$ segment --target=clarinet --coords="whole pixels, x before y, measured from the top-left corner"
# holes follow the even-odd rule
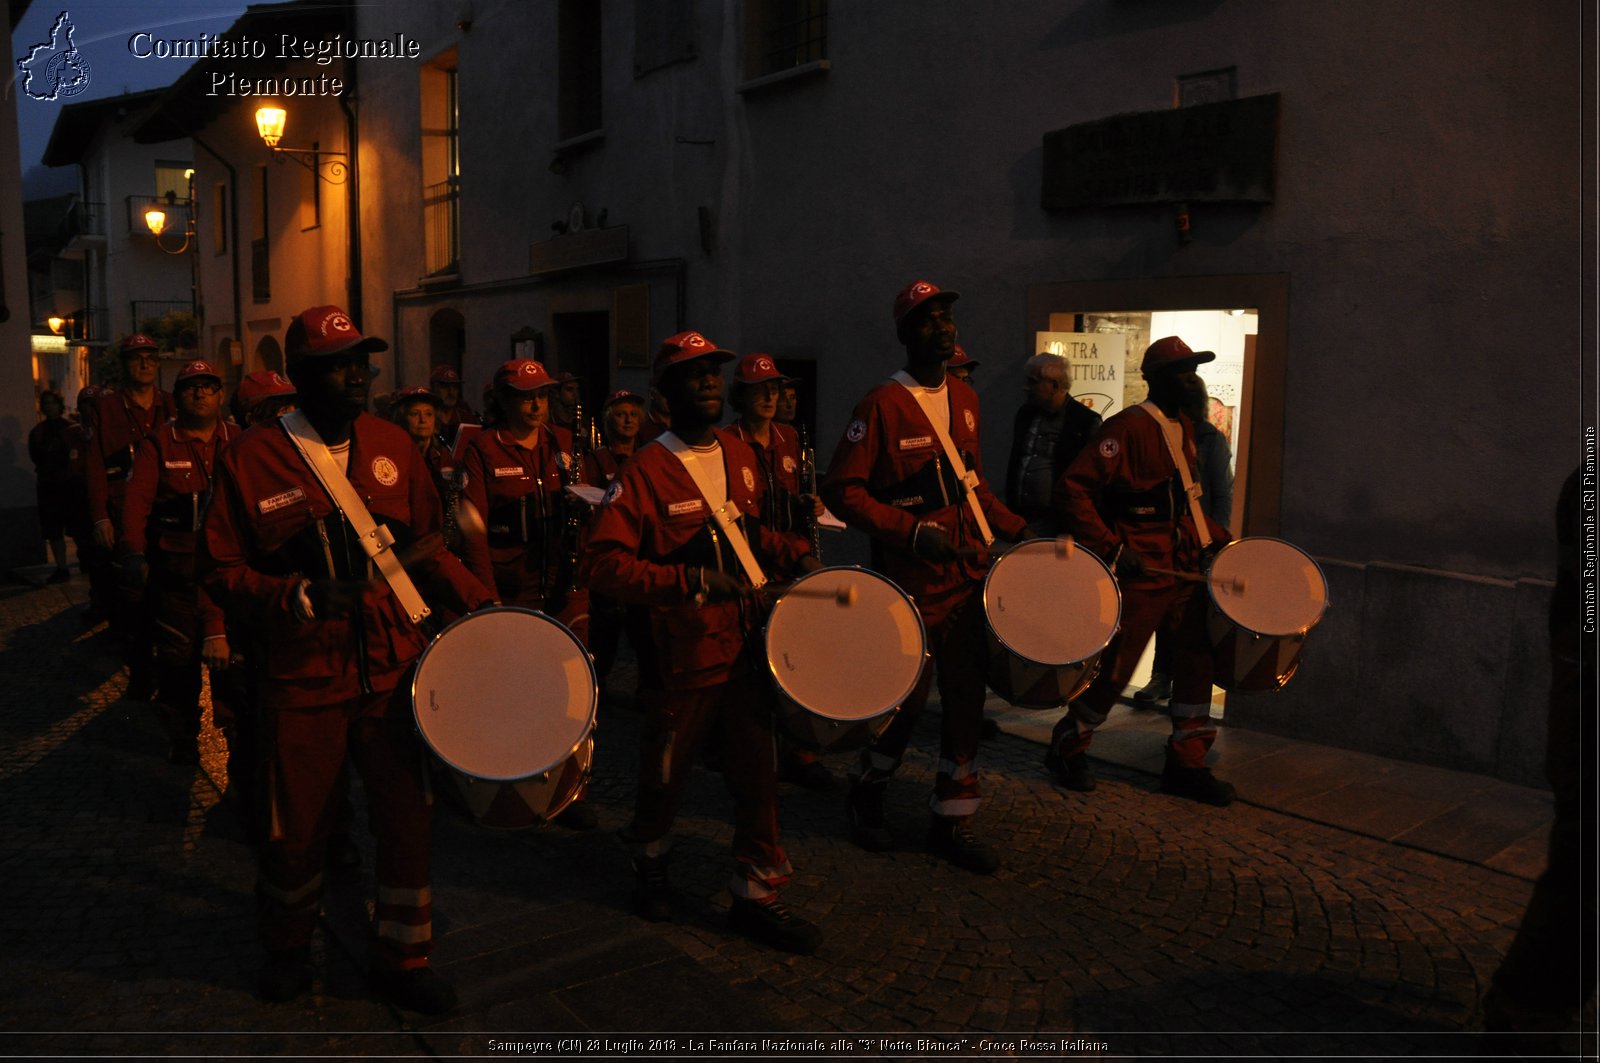
[[[579,550],[581,531],[580,500],[568,492],[564,492],[562,502],[567,514],[564,528],[567,550],[567,562],[569,571],[568,588],[569,594],[578,591]],[[572,453],[566,462],[558,462],[561,470],[561,481],[565,487],[583,483],[580,445],[585,442],[583,432],[584,413],[580,397],[575,401],[572,431]]]
[[[817,490],[815,453],[810,445],[808,433],[803,421],[799,426],[801,461],[800,475],[803,491],[814,499]],[[806,507],[805,515],[813,557],[821,562],[821,534],[819,522],[815,514],[814,504]]]

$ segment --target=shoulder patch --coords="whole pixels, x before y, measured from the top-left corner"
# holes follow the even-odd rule
[[[751,491],[755,490],[756,482],[755,477],[752,469],[747,466],[742,466],[742,476],[746,490]]]
[[[1101,456],[1107,458],[1115,457],[1120,451],[1120,443],[1116,438],[1108,437],[1101,440],[1098,449]]]
[[[372,476],[383,486],[393,486],[398,482],[399,472],[395,462],[386,456],[380,455],[373,459],[371,466]]]
[[[782,467],[786,473],[792,473],[797,469],[797,464],[794,458],[789,455],[784,455],[782,459]]]
[[[974,412],[969,408],[964,411],[965,423],[968,431],[974,434],[977,430],[977,424]]]
[[[846,432],[846,438],[852,443],[858,443],[864,438],[866,431],[866,425],[864,420],[856,419],[849,423]]]

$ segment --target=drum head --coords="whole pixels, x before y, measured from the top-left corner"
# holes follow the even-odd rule
[[[926,640],[921,620],[910,598],[888,579],[854,567],[820,569],[796,580],[793,587],[805,589],[806,595],[790,593],[777,599],[766,627],[767,661],[777,684],[788,697],[811,712],[831,719],[852,721],[869,719],[897,707],[914,687],[923,665]],[[841,605],[831,593],[853,586],[857,597],[851,605]]]
[[[588,655],[572,632],[548,616],[527,609],[502,607],[478,611],[453,623],[428,647],[419,662],[412,690],[417,725],[425,742],[448,766],[478,779],[510,782],[557,768],[593,729],[596,706],[596,683]]]
[[[1042,665],[1061,666],[1084,660],[1102,651],[1114,636],[1120,621],[1121,595],[1109,570],[1092,552],[1075,546],[1067,556],[1060,555],[1056,539],[1035,539],[1016,546],[993,564],[984,584],[984,610],[992,632],[1003,647],[1019,657]]]
[[[1319,622],[1328,605],[1328,590],[1324,575],[1313,558],[1287,542],[1269,537],[1250,537],[1233,542],[1218,552],[1211,569],[1210,592],[1217,609],[1236,625],[1248,631],[1264,635],[1294,635],[1307,631]],[[1243,580],[1243,592],[1234,589],[1235,580]]]

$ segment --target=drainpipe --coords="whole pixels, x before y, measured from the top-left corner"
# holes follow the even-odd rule
[[[347,134],[346,154],[349,168],[347,183],[347,262],[348,278],[347,311],[359,328],[366,328],[363,318],[363,281],[360,236],[360,191],[358,153],[359,145],[359,126],[357,114],[352,101],[358,98],[360,61],[346,61],[344,67],[348,92],[340,95],[340,105],[346,116]],[[356,39],[354,5],[346,8],[347,39]]]
[[[221,164],[228,174],[230,224],[231,236],[230,247],[234,328],[234,340],[242,345],[243,335],[240,257],[239,201],[237,171],[231,163],[197,135],[190,134],[189,138]],[[197,247],[193,250],[197,258],[201,250]],[[197,208],[191,202],[191,212]]]

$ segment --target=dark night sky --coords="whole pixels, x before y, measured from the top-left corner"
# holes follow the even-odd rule
[[[189,59],[139,59],[130,54],[128,43],[131,36],[144,30],[161,39],[197,39],[201,33],[217,34],[227,30],[246,5],[209,0],[168,0],[127,3],[35,0],[13,34],[11,92],[16,95],[25,199],[77,189],[77,167],[43,168],[38,164],[62,105],[170,85],[192,63]],[[22,94],[16,64],[32,46],[49,39],[51,26],[64,9],[77,29],[72,40],[88,64],[90,76],[87,90],[69,100],[41,101]]]

